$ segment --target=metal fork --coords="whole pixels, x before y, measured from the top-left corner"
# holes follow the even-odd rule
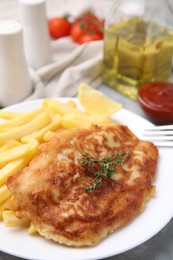
[[[148,128],[143,131],[143,136],[145,140],[148,140],[153,142],[156,146],[161,147],[173,147],[173,125],[165,125],[161,126],[155,126]]]

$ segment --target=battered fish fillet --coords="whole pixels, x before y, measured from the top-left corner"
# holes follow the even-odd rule
[[[140,141],[126,126],[111,124],[112,125],[94,126],[88,129],[71,129],[60,132],[49,142],[41,145],[40,150],[40,154],[35,156],[30,165],[12,176],[8,178],[7,184],[16,201],[20,206],[23,214],[31,219],[39,233],[47,238],[69,246],[81,247],[94,245],[116,229],[128,223],[137,215],[142,211],[147,200],[153,193],[152,181],[155,174],[158,154],[157,148],[153,144],[149,142]],[[130,154],[122,165],[117,165],[117,171],[109,178],[102,180],[99,188],[94,191],[85,192],[85,187],[90,186],[95,176],[90,172],[80,162],[84,152],[88,152],[89,156],[102,158],[108,156],[114,155],[118,150],[131,152]]]

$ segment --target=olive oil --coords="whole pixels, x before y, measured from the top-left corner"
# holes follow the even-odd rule
[[[129,20],[117,23],[105,30],[104,47],[103,75],[102,78],[102,82],[135,100],[137,98],[138,88],[143,84],[147,82],[160,81],[167,81],[170,76],[172,63],[173,49],[173,33],[172,31],[162,27],[155,23],[149,24],[138,17],[134,17]]]

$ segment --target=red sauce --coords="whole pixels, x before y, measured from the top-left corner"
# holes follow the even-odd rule
[[[139,89],[138,102],[140,106],[144,111],[149,118],[150,119],[155,123],[158,124],[173,124],[173,83],[159,82],[152,82],[154,83],[149,83],[143,86]]]

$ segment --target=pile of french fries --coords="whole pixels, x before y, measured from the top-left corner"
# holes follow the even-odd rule
[[[36,233],[36,229],[29,219],[20,216],[20,205],[17,205],[12,195],[5,184],[8,177],[27,166],[34,156],[40,152],[38,148],[41,143],[49,141],[60,128],[86,128],[94,124],[100,125],[110,123],[111,119],[109,117],[101,116],[92,116],[78,109],[76,104],[72,99],[66,103],[62,103],[55,99],[48,98],[43,100],[39,109],[36,109],[26,113],[16,113],[3,110],[0,110],[0,118],[4,120],[0,124],[0,220],[3,220],[6,227],[28,227],[28,233],[32,234]]]

